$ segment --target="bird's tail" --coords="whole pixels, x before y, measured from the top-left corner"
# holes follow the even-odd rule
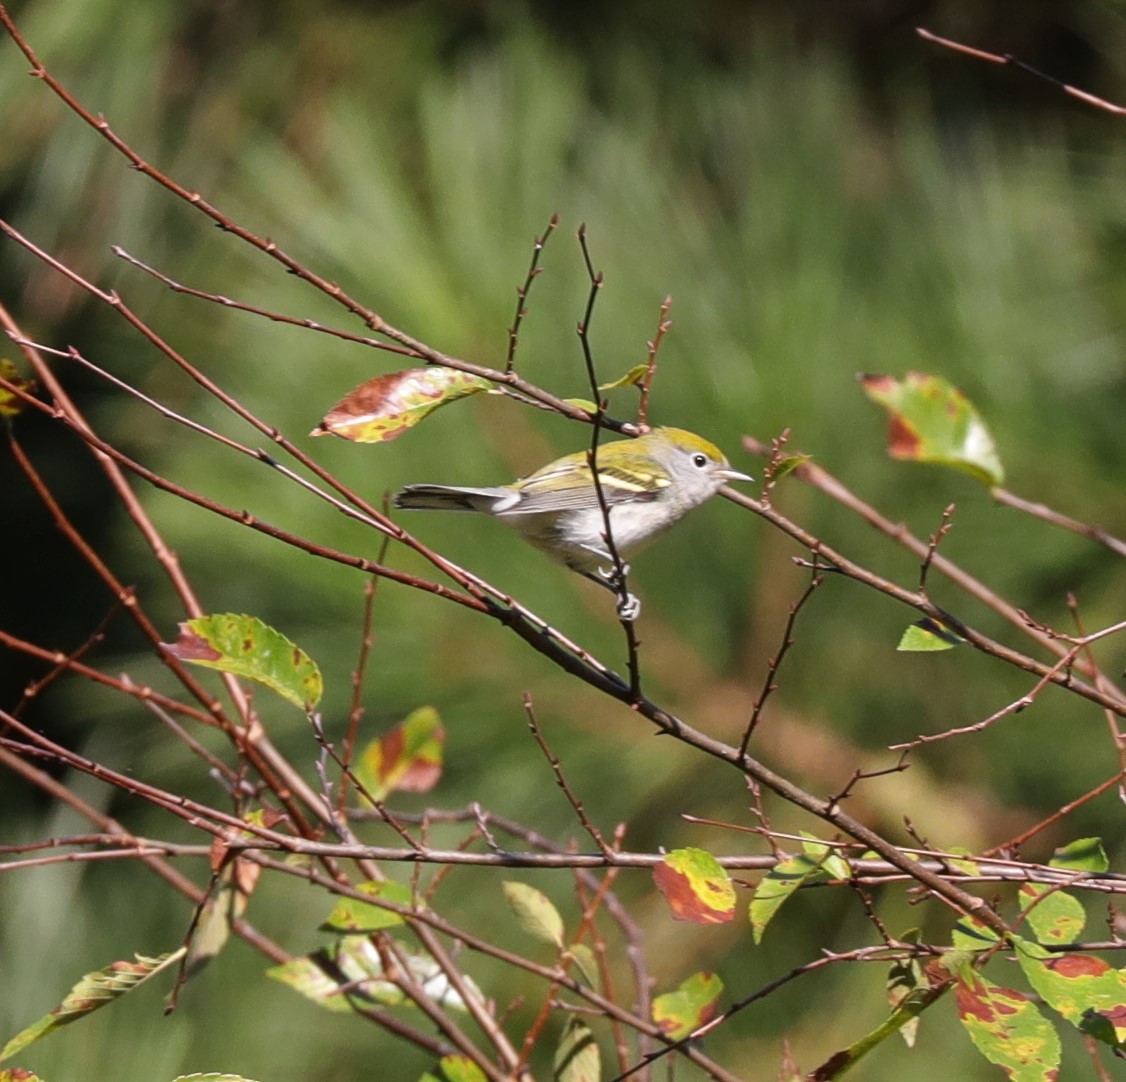
[[[504,510],[519,499],[510,489],[502,487],[471,488],[425,484],[407,485],[394,498],[394,507],[406,509],[428,509],[481,512],[495,514]]]

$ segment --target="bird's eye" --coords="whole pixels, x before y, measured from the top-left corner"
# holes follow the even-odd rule
[[[692,462],[695,467],[702,469],[708,465],[709,461],[708,457],[704,454],[698,452],[692,456]]]

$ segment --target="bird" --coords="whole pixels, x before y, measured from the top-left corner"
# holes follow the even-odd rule
[[[467,511],[487,514],[515,530],[527,542],[557,562],[619,595],[618,617],[631,622],[640,614],[640,600],[632,594],[625,594],[606,535],[607,513],[614,550],[622,562],[668,531],[690,511],[710,499],[726,482],[749,482],[754,478],[733,468],[720,450],[705,438],[680,428],[658,427],[637,438],[617,440],[598,446],[594,454],[605,513],[592,474],[590,450],[564,455],[511,484],[486,487],[466,487],[429,484],[409,484],[394,496],[394,506],[401,509]]]

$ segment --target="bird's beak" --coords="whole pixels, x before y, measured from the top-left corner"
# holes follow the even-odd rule
[[[755,480],[752,476],[746,474],[738,471],[730,467],[725,467],[717,471],[724,481],[731,482],[735,481],[742,482],[751,482]]]

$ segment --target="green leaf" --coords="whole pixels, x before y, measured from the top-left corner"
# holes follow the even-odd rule
[[[665,1036],[674,1041],[681,1040],[716,1017],[718,1000],[723,991],[723,982],[715,973],[701,972],[688,977],[675,991],[656,996],[652,1005],[652,1019],[661,1029]]]
[[[749,909],[749,916],[755,942],[761,943],[766,927],[784,902],[805,883],[827,877],[822,866],[833,851],[823,844],[812,851],[807,851],[780,861],[757,885]]]
[[[356,442],[368,443],[389,441],[416,425],[436,409],[468,395],[497,390],[496,384],[488,379],[442,366],[429,366],[387,374],[371,379],[357,387],[333,407],[311,434],[315,436],[331,434]]]
[[[812,454],[794,454],[780,457],[774,464],[772,479],[776,482],[813,458]]]
[[[640,384],[648,371],[648,363],[642,363],[633,367],[619,379],[612,382],[599,385],[598,390],[603,391],[621,388],[627,386]]]
[[[179,660],[241,676],[264,684],[298,707],[308,710],[317,706],[323,692],[323,681],[316,663],[303,651],[282,634],[255,617],[241,614],[216,614],[193,619],[180,623],[180,635],[176,643],[161,643],[162,649]]]
[[[806,855],[818,861],[825,874],[829,879],[838,880],[848,880],[852,878],[852,871],[847,861],[841,856],[836,848],[825,843],[812,834],[801,830],[800,835],[805,839],[802,843],[803,849]]]
[[[135,954],[135,961],[116,961],[103,969],[86,974],[74,986],[62,1002],[46,1015],[11,1038],[0,1050],[0,1061],[5,1060],[58,1028],[73,1022],[110,1003],[138,987],[150,978],[178,961],[185,954],[182,949],[153,958]]]
[[[590,414],[594,414],[598,412],[598,406],[593,402],[589,400],[581,398],[568,398],[561,400],[571,406],[584,410]]]
[[[727,923],[734,918],[735,891],[727,872],[709,852],[695,848],[682,848],[670,852],[654,867],[653,878],[668,903],[674,919],[703,924]]]
[[[952,945],[960,950],[971,952],[976,952],[997,947],[998,935],[990,928],[973,917],[963,916],[956,923],[952,931]]]
[[[1067,954],[1052,952],[1029,940],[1014,938],[1017,960],[1029,983],[1044,1001],[1072,1024],[1101,1040],[1108,1034],[1106,1027],[1094,1019],[1093,1015],[1098,1014],[1110,1025],[1114,1039],[1106,1041],[1120,1048],[1126,1039],[1126,974],[1093,955],[1075,953]]]
[[[1059,889],[1042,884],[1023,883],[1018,893],[1021,909],[1037,940],[1042,944],[1059,945],[1076,942],[1080,937],[1087,921],[1085,911],[1079,900]]]
[[[13,362],[5,358],[0,358],[0,378],[22,391],[29,393],[33,392],[35,388],[35,381],[21,378]],[[14,417],[23,411],[26,407],[18,395],[0,385],[0,417]]]
[[[598,1046],[590,1029],[576,1017],[572,1016],[567,1024],[555,1054],[553,1066],[553,1079],[557,1082],[599,1082],[601,1065]]]
[[[1099,873],[1106,872],[1109,868],[1109,861],[1100,838],[1090,837],[1076,840],[1068,845],[1056,850],[1049,865],[1072,870]]]
[[[947,465],[962,470],[988,486],[998,486],[1004,482],[1004,472],[990,432],[976,409],[960,390],[941,377],[924,373],[910,372],[901,381],[887,375],[868,375],[861,377],[862,388],[869,398],[884,407],[889,414],[888,453],[894,458]]]
[[[426,792],[433,788],[441,776],[445,733],[437,711],[430,705],[413,710],[404,721],[387,733],[365,746],[357,758],[355,772],[361,783],[374,800],[383,801],[392,791]]]
[[[463,1055],[452,1054],[442,1057],[434,1072],[428,1072],[421,1077],[420,1082],[487,1082],[487,1077],[474,1061]]]
[[[930,986],[923,965],[917,956],[910,956],[893,961],[889,969],[886,985],[887,1000],[894,1012],[908,1004],[916,1002],[920,997],[929,994]],[[912,1015],[898,1027],[901,1036],[909,1048],[914,1046],[920,1021],[918,1015]],[[899,937],[901,941],[915,943],[920,941],[921,935],[918,929],[913,929]]]
[[[345,934],[364,934],[405,923],[404,918],[394,911],[349,897],[339,899],[325,922],[320,926],[320,930]],[[391,880],[361,882],[355,888],[363,893],[404,906],[410,906],[413,902],[411,889],[405,885]]]
[[[579,970],[586,984],[590,987],[597,990],[599,985],[597,962],[593,951],[585,943],[575,943],[563,952],[563,958],[570,958]]]
[[[540,891],[526,884],[515,881],[505,881],[502,886],[508,904],[524,931],[536,939],[562,949],[564,945],[564,923],[553,903]]]
[[[266,971],[267,976],[289,986],[319,1005],[337,1013],[349,1013],[356,1006],[415,1006],[393,982],[384,978],[381,955],[369,936],[342,936],[325,948],[297,958]],[[396,942],[396,951],[403,958],[412,978],[423,986],[423,990],[441,1006],[462,1012],[467,1009],[465,1001],[430,955]],[[468,977],[463,977],[469,992],[484,1001],[480,991]]]
[[[948,650],[964,643],[965,639],[938,621],[927,616],[906,628],[897,647],[898,652],[931,652]]]

